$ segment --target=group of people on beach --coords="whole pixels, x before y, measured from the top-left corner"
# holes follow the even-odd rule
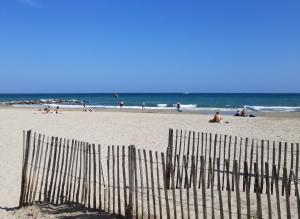
[[[214,116],[215,117],[208,122],[213,123],[222,123],[223,121],[223,120],[220,113],[218,112],[216,112]],[[256,117],[256,116],[251,114],[249,115],[246,114],[246,110],[244,109],[240,110],[236,110],[238,111],[234,114],[234,116],[247,117],[247,116],[252,117]],[[229,122],[224,122],[227,123]]]
[[[51,107],[50,106],[46,106],[42,111],[43,111],[43,114],[47,114],[51,112]],[[55,109],[53,109],[52,113],[54,114],[58,114],[59,112],[58,113],[59,109],[59,106],[56,106]]]
[[[94,112],[94,110],[90,108],[86,108],[86,106],[87,105],[83,104],[83,111],[86,112]]]

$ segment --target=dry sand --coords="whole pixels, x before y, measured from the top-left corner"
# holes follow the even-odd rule
[[[35,109],[0,108],[0,147],[1,151],[0,156],[0,218],[21,218],[25,217],[32,218],[39,218],[44,217],[40,211],[36,209],[22,210],[15,213],[14,208],[18,206],[18,202],[20,190],[21,172],[22,142],[22,131],[28,129],[49,135],[70,138],[107,145],[129,145],[133,144],[140,148],[162,151],[166,149],[169,128],[221,133],[262,139],[279,140],[293,142],[300,142],[300,117],[292,118],[290,113],[286,116],[279,114],[273,116],[268,115],[254,118],[243,118],[228,116],[224,116],[224,120],[230,123],[216,124],[207,123],[211,116],[207,115],[167,112],[169,113],[155,113],[147,111],[143,112],[121,112],[120,110],[108,111],[101,111],[92,113],[77,111],[63,111],[59,114],[43,114]]]

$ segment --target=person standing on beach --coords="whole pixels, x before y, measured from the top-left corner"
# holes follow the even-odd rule
[[[180,102],[177,102],[176,107],[178,112],[179,110],[180,112]]]
[[[58,114],[59,106],[57,106],[55,112],[53,113]]]
[[[123,108],[124,106],[124,102],[122,100],[120,103],[120,108]]]
[[[145,102],[142,102],[141,107],[142,105],[142,110],[146,109],[145,108]]]

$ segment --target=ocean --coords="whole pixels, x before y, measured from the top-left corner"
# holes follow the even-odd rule
[[[78,93],[66,94],[61,93],[57,94],[0,94],[0,103],[5,104],[9,104],[17,107],[19,106],[40,107],[46,105],[57,105],[63,108],[81,108],[84,103],[87,107],[98,108],[117,108],[122,100],[124,103],[124,108],[139,109],[144,101],[146,108],[153,109],[173,109],[179,101],[182,110],[216,111],[227,112],[234,112],[238,109],[245,108],[250,111],[257,112],[300,112],[300,94],[270,94],[222,93],[121,93],[117,94],[107,93]],[[22,102],[31,100],[30,104]]]

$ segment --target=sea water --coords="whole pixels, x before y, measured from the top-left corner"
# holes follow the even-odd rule
[[[193,110],[233,112],[238,109],[245,108],[250,111],[265,112],[300,112],[300,94],[265,94],[225,93],[121,93],[117,94],[109,93],[78,93],[66,94],[61,93],[57,94],[0,94],[0,103],[7,103],[13,101],[24,101],[51,100],[64,100],[71,101],[67,104],[53,104],[65,108],[81,108],[84,103],[87,107],[100,108],[117,108],[122,100],[124,103],[124,108],[137,109],[141,108],[142,103],[144,103],[146,108],[153,109],[174,109],[177,103],[179,102],[182,110]],[[40,105],[25,105],[32,107],[40,107]],[[79,100],[81,103],[77,104]]]

